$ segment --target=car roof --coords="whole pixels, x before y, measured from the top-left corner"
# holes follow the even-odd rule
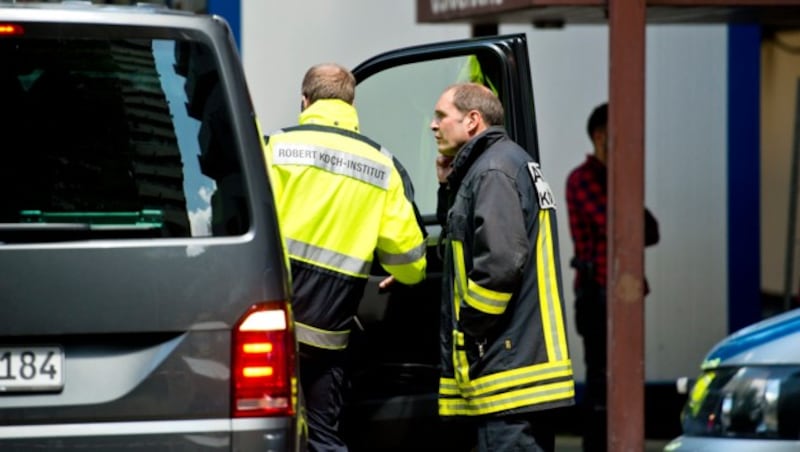
[[[24,3],[18,4],[0,3],[1,23],[20,23],[61,24],[115,26],[150,27],[176,30],[180,29],[193,30],[201,30],[206,33],[214,33],[229,28],[225,19],[217,15],[201,14],[190,11],[171,9],[161,5],[150,4],[128,5],[116,5],[94,4],[87,2],[70,2],[57,3]]]
[[[6,3],[0,2],[0,8],[18,9],[51,10],[57,11],[72,10],[83,10],[96,12],[98,11],[154,14],[152,13],[187,15],[193,12],[169,8],[162,4],[141,2],[134,4],[127,5],[109,4],[96,4],[89,1],[85,1],[69,0],[71,1],[51,2],[40,2]]]
[[[86,1],[70,1],[58,3],[0,3],[2,14],[0,21],[6,22],[23,21],[34,21],[64,23],[136,25],[157,23],[166,26],[178,24],[184,21],[195,21],[199,18],[210,18],[221,19],[217,16],[196,13],[192,11],[173,9],[158,4],[142,3],[131,5],[93,4]]]
[[[720,342],[709,352],[702,366],[705,369],[726,366],[782,364],[800,363],[800,309],[794,309],[744,328],[732,334]]]

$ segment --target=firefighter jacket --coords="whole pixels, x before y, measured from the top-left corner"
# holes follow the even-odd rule
[[[442,202],[447,207],[441,336],[442,373],[439,390],[439,412],[441,416],[476,416],[527,412],[574,404],[574,380],[567,339],[560,273],[555,208],[549,187],[542,177],[538,164],[499,127],[491,127],[460,148],[447,184],[440,187],[438,211],[443,211]]]
[[[393,164],[393,157],[381,146],[359,133],[357,112],[353,106],[340,100],[317,100],[300,114],[298,126],[284,129],[266,138],[265,157],[276,203],[281,233],[284,237],[292,272],[293,300],[297,339],[300,343],[328,350],[341,350],[347,347],[351,323],[363,294],[374,256],[388,273],[404,284],[415,284],[424,278],[426,264],[424,240],[411,201],[407,198],[401,176]]]

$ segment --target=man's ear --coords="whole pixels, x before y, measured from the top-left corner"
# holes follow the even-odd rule
[[[306,95],[302,95],[301,104],[301,111],[305,110],[309,105],[309,101]]]
[[[469,121],[468,126],[468,130],[471,134],[476,133],[476,130],[480,130],[483,123],[483,118],[479,112],[475,110],[471,110],[466,115]]]

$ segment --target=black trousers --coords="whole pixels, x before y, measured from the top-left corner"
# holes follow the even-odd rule
[[[301,345],[300,350],[300,385],[304,395],[309,434],[308,447],[311,452],[346,452],[348,449],[339,433],[340,418],[344,404],[345,392],[349,387],[345,372],[344,352],[330,352]]]
[[[473,421],[473,426],[477,435],[477,444],[472,450],[476,452],[555,452],[555,435],[548,411],[478,418]]]
[[[581,408],[583,419],[582,444],[584,452],[607,452],[607,329],[606,306],[606,290],[598,286],[576,291],[575,314],[576,327],[583,340],[585,366],[586,370],[585,381],[585,392]]]

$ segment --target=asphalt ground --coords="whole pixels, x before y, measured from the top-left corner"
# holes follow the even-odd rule
[[[556,437],[556,452],[582,452],[580,437],[564,435],[560,435]],[[663,452],[664,447],[670,440],[645,440],[645,447],[643,452]]]

